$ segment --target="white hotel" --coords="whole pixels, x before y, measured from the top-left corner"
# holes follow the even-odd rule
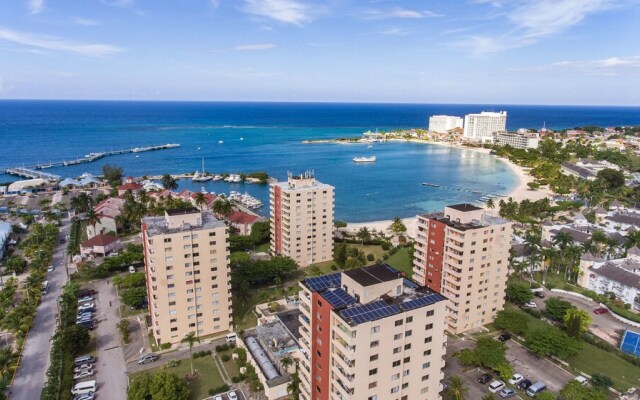
[[[479,114],[469,114],[465,116],[464,125],[464,131],[463,136],[465,140],[484,142],[493,142],[494,138],[494,133],[504,131],[506,130],[507,111],[495,112],[486,112],[484,111]]]
[[[439,133],[447,133],[451,130],[463,127],[463,118],[455,116],[439,115],[434,115],[429,118],[429,131]]]

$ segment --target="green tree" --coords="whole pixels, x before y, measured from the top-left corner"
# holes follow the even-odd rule
[[[366,265],[366,257],[365,252],[356,248],[350,248],[349,256],[345,264],[345,268],[349,269],[353,269],[361,267]]]
[[[540,356],[549,356],[554,355],[562,359],[566,359],[576,355],[582,347],[580,342],[554,327],[548,326],[536,330],[527,335],[526,340],[527,347],[534,353]]]
[[[575,338],[579,338],[582,333],[586,332],[589,325],[591,324],[592,320],[590,316],[587,311],[575,308],[569,308],[563,318],[564,325],[569,335]]]
[[[603,181],[608,189],[612,189],[621,187],[625,185],[625,180],[623,172],[611,168],[608,168],[598,171],[597,176],[598,179]]]
[[[137,307],[143,304],[147,294],[145,287],[135,287],[126,290],[122,293],[121,298],[123,303],[131,307]]]
[[[127,288],[140,287],[145,285],[146,281],[146,274],[143,272],[135,272],[137,273],[132,273],[122,276],[117,276],[112,279],[113,284],[121,288]]]
[[[401,234],[407,231],[406,225],[404,223],[399,217],[395,217],[389,227],[389,230],[395,234]]]
[[[608,376],[603,374],[597,373],[596,373],[592,375],[591,382],[594,387],[602,389],[606,389],[612,386],[614,384],[613,383],[612,379]]]
[[[168,174],[164,174],[161,178],[161,183],[164,188],[168,190],[175,190],[179,187],[178,186],[177,180],[170,175]]]
[[[607,396],[606,392],[595,388],[591,388],[584,386],[578,382],[572,379],[560,392],[560,396],[561,394],[563,400],[608,400],[609,397]]]
[[[346,262],[348,257],[347,256],[347,244],[345,243],[339,243],[341,244],[337,245],[334,254],[334,260],[341,268],[345,268]]]
[[[212,209],[215,214],[221,217],[225,217],[230,215],[233,211],[232,205],[229,200],[219,198],[214,201],[214,202],[212,206]]]
[[[506,380],[510,379],[513,375],[513,369],[511,365],[506,362],[504,362],[495,367],[494,369],[498,374],[501,379]]]
[[[515,311],[509,311],[503,310],[499,311],[494,322],[497,327],[515,334],[520,335],[526,332],[528,327],[528,320],[527,316]]]
[[[545,309],[544,313],[547,317],[556,321],[562,321],[566,314],[568,310],[574,308],[574,307],[570,302],[554,297],[545,300]]]
[[[476,358],[482,366],[493,369],[498,367],[499,365],[507,363],[505,355],[505,345],[502,343],[488,337],[483,337],[478,339],[476,347],[474,351]]]
[[[196,206],[201,210],[205,209],[207,204],[206,198],[203,192],[198,192],[195,197],[194,201]]]
[[[519,304],[523,304],[528,302],[533,299],[533,295],[531,291],[529,286],[523,283],[517,282],[512,282],[507,285],[506,293],[508,300],[514,303]]]
[[[466,384],[462,378],[454,375],[448,379],[448,386],[444,393],[445,399],[450,400],[466,400],[466,396],[469,390],[468,386]]]
[[[127,392],[127,396],[128,400],[189,400],[191,395],[189,387],[176,375],[162,371],[152,377],[148,373],[137,378],[132,381]]]
[[[182,342],[187,343],[189,347],[190,357],[191,369],[191,373],[192,377],[194,375],[193,358],[192,349],[195,342],[200,342],[200,340],[198,336],[197,336],[195,332],[194,332],[187,333],[181,341]]]
[[[356,236],[360,239],[363,246],[365,241],[370,241],[371,239],[371,234],[366,226],[363,226],[357,231]]]
[[[17,255],[13,255],[7,259],[4,263],[6,271],[12,273],[21,274],[24,270],[28,262],[22,257]]]
[[[556,400],[556,395],[551,392],[547,391],[544,391],[536,395],[536,399],[539,400]]]
[[[72,325],[64,329],[64,339],[63,346],[70,351],[74,351],[77,349],[83,349],[88,345],[90,340],[90,336],[88,331],[85,327],[78,325]]]
[[[119,185],[122,183],[123,171],[122,167],[115,165],[111,165],[107,163],[102,166],[102,174],[104,179],[112,186]]]
[[[489,198],[486,203],[486,207],[490,210],[492,211],[492,215],[493,214],[493,210],[495,207],[495,203],[493,199],[494,198]]]

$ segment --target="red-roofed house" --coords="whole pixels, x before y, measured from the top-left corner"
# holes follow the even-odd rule
[[[116,217],[120,215],[124,208],[125,200],[117,197],[111,197],[106,199],[93,208],[100,221],[94,226],[88,224],[86,229],[88,238],[92,238],[98,234],[111,232],[116,233],[118,229],[118,226],[116,222]]]
[[[141,184],[133,182],[129,182],[122,185],[118,187],[118,192],[119,196],[120,196],[124,195],[127,190],[131,190],[134,195],[136,195],[141,191],[143,187]]]
[[[227,219],[231,224],[238,232],[239,235],[250,235],[252,227],[255,222],[265,221],[265,219],[259,216],[251,214],[236,210],[233,211],[233,212]]]
[[[108,234],[100,234],[80,244],[81,255],[105,256],[114,251],[121,250],[123,246],[119,238],[116,236]]]

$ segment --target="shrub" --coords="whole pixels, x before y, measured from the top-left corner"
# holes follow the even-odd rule
[[[371,253],[369,253],[368,255],[367,253],[366,259],[367,257],[367,261],[373,261],[375,260],[375,256]]]
[[[388,254],[391,255],[395,254],[398,250],[398,248],[396,247],[392,247],[394,248],[389,249]]]
[[[169,349],[173,346],[172,345],[171,343],[163,343],[160,345],[160,349],[165,350]]]
[[[229,385],[225,384],[224,384],[220,386],[209,390],[208,392],[210,396],[211,396],[229,391],[230,389]]]
[[[239,376],[233,376],[231,379],[233,383],[238,383],[240,382],[245,378],[241,375],[237,375]]]
[[[383,242],[381,245],[382,250],[387,251],[391,248],[391,244],[387,242]]]
[[[224,362],[228,362],[231,358],[231,356],[227,354],[225,354],[221,356],[222,361]]]
[[[336,271],[338,268],[336,264],[332,264],[330,268],[331,268],[332,271]]]
[[[383,260],[387,260],[389,258],[389,254],[385,253],[383,256]]]
[[[229,350],[229,345],[227,344],[223,344],[225,345],[219,345],[215,347],[216,352],[221,353],[219,352],[223,352]]]
[[[608,376],[603,374],[596,373],[592,375],[591,382],[592,383],[594,387],[598,388],[607,389],[607,388],[612,386],[614,384],[613,383],[612,379]]]

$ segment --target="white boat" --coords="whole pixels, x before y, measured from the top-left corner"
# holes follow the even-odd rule
[[[211,179],[214,181],[219,181],[223,179],[221,175],[216,175]]]
[[[221,144],[225,143],[221,140],[217,143]]]
[[[370,149],[374,147],[372,145],[368,145],[367,148],[368,149]]]
[[[192,181],[197,182],[204,182],[208,181],[212,179],[212,177],[206,175],[204,165],[204,157],[202,157],[202,174],[200,174],[197,170],[195,173],[193,177],[192,176]]]
[[[367,163],[376,162],[376,156],[373,156],[369,157],[355,157],[353,158],[353,162],[358,163]]]
[[[240,141],[243,141],[245,139],[242,137],[241,136]]]

